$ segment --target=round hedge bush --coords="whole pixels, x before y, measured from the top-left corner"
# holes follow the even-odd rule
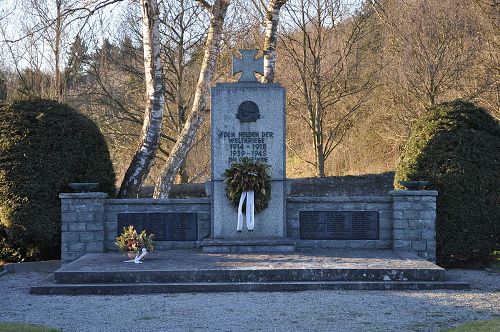
[[[68,191],[67,184],[71,182],[99,182],[101,191],[114,194],[115,175],[106,142],[98,127],[89,119],[68,106],[49,100],[29,100],[0,105],[0,260],[18,260],[57,259],[60,254],[60,203],[58,194],[63,191]]]
[[[474,266],[486,264],[492,259],[494,251],[499,250],[500,228],[500,132],[499,123],[485,110],[465,101],[457,100],[438,105],[421,116],[412,128],[412,133],[404,148],[396,170],[395,185],[396,189],[403,189],[397,182],[403,180],[430,180],[428,188],[438,190],[436,230],[437,260],[441,266]]]

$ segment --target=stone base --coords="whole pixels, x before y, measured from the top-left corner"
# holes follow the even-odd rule
[[[295,250],[295,241],[288,239],[265,239],[257,240],[259,239],[245,240],[221,240],[215,239],[213,240],[203,240],[201,244],[203,253],[209,254],[214,253],[293,253]]]
[[[282,291],[320,290],[324,289],[389,290],[444,289],[467,289],[469,284],[446,279],[445,270],[410,253],[387,250],[329,250],[299,251],[294,253],[264,254],[204,254],[196,250],[170,250],[162,252],[158,251],[146,256],[143,264],[123,263],[124,255],[117,253],[88,254],[63,267],[30,289],[31,294],[58,295],[75,295],[106,294],[111,295],[186,292]]]

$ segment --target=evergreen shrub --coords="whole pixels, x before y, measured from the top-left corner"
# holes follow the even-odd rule
[[[114,194],[115,175],[106,143],[98,127],[88,118],[68,106],[49,100],[36,99],[0,105],[0,246],[0,259],[11,261],[47,259],[58,259],[60,255],[60,201],[58,196],[60,192],[68,191],[67,184],[71,182],[99,182],[101,191]]]
[[[492,259],[494,251],[499,249],[500,229],[500,132],[499,123],[484,109],[466,101],[457,100],[438,105],[421,116],[413,126],[411,135],[404,148],[396,170],[395,187],[402,190],[399,180],[430,180],[428,188],[438,190],[436,227],[437,257],[438,263],[443,266],[475,266],[485,264]]]

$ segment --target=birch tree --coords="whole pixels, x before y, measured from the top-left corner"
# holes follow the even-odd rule
[[[158,5],[156,0],[140,0],[140,4],[142,12],[143,43],[144,53],[145,79],[146,91],[148,103],[145,110],[144,119],[141,135],[141,142],[135,153],[122,181],[118,196],[121,197],[137,197],[143,182],[147,175],[152,165],[160,143],[162,122],[164,110],[164,90],[163,71],[160,58],[159,17]]]
[[[208,110],[207,107],[209,91],[219,51],[219,46],[222,38],[223,26],[227,9],[230,4],[231,0],[215,0],[212,6],[204,0],[198,0],[199,3],[209,10],[211,15],[210,24],[206,41],[203,62],[201,68],[190,113],[178,138],[167,160],[162,174],[157,178],[153,198],[167,198],[175,178],[195,138],[198,129],[202,123]]]
[[[273,83],[275,74],[276,62],[276,47],[278,36],[277,32],[278,30],[279,18],[281,7],[289,0],[270,0],[266,12],[266,27],[265,32],[263,52],[264,56],[264,70],[262,80],[263,83]]]

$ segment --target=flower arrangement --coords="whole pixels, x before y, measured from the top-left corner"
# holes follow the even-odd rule
[[[246,158],[241,161],[242,162],[232,164],[224,173],[226,188],[226,195],[233,206],[238,207],[238,206],[242,192],[249,191],[255,191],[255,212],[258,213],[267,208],[271,197],[271,178],[269,174],[269,166],[259,162],[253,162]]]
[[[116,242],[115,243],[120,251],[126,253],[131,252],[138,253],[144,248],[148,251],[152,251],[154,248],[153,238],[154,240],[154,234],[147,235],[145,230],[138,234],[132,225],[127,226],[129,227],[124,227],[121,235],[115,238]]]

